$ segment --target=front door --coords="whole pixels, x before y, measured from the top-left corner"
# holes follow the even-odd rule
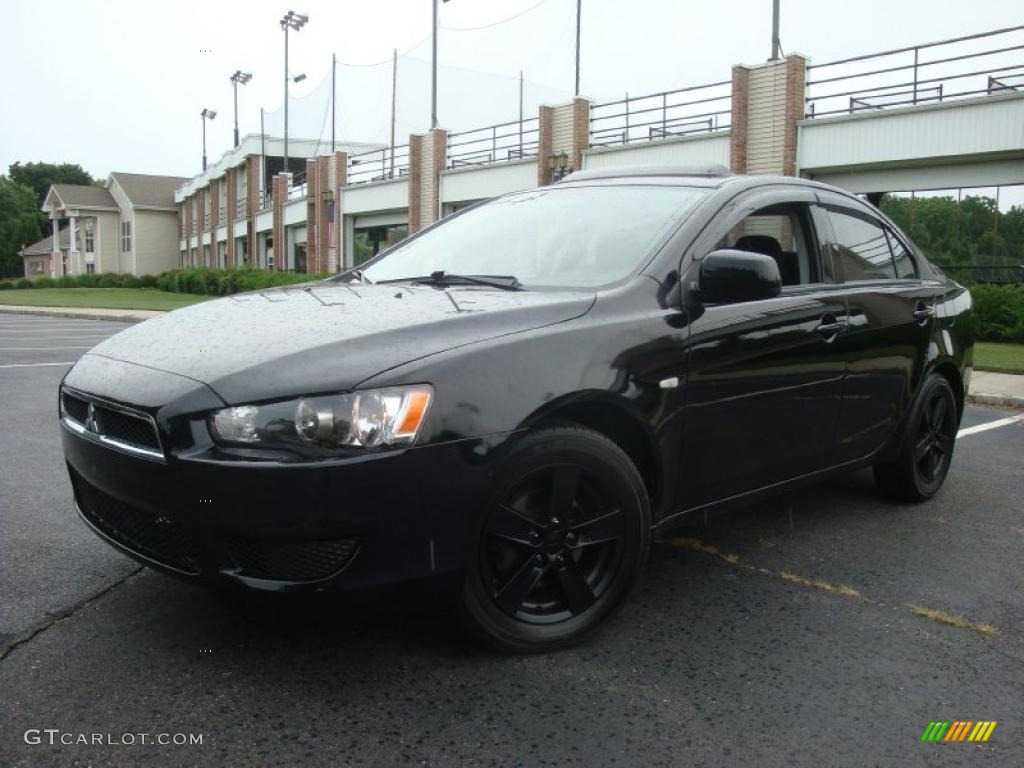
[[[715,229],[698,239],[694,259],[723,246],[763,253],[777,260],[784,283],[780,296],[772,299],[721,305],[707,305],[691,317],[682,474],[687,508],[720,501],[820,470],[831,463],[845,361],[835,346],[847,314],[841,286],[835,283],[828,253],[822,252],[810,208],[815,199],[810,189],[780,185],[756,191],[732,204]]]
[[[842,195],[820,191],[819,196],[832,233],[827,236],[838,275],[842,279],[849,308],[848,331],[835,345],[846,356],[848,373],[843,389],[843,404],[837,432],[837,463],[865,458],[882,447],[912,403],[923,374],[932,325],[937,284],[922,281],[909,248],[868,206]]]

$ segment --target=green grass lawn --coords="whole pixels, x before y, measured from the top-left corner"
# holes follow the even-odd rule
[[[42,289],[16,289],[0,291],[0,304],[13,305],[154,310],[171,310],[209,299],[210,297],[159,291],[155,289],[111,288],[46,288]]]
[[[986,370],[1010,373],[1024,374],[1024,344],[976,342],[974,356],[974,367],[978,370]]]

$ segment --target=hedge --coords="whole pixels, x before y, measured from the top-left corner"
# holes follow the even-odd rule
[[[261,290],[278,286],[307,282],[324,278],[331,275],[315,275],[265,271],[248,268],[222,269],[195,267],[181,269],[163,273],[156,278],[156,287],[164,291],[205,295],[227,295],[243,291]]]
[[[974,302],[973,325],[976,339],[980,341],[1024,343],[1024,285],[993,285],[979,284],[971,287],[971,292]]]

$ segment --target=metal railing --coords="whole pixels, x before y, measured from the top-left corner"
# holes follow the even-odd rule
[[[854,113],[864,110],[887,109],[1002,93],[1024,89],[1024,26],[1016,26],[961,37],[852,57],[808,66],[805,117],[810,118]]]
[[[272,190],[268,188],[269,189],[260,190],[257,196],[258,206],[259,206],[258,211],[264,211],[270,209],[272,206]]]
[[[461,132],[449,134],[447,144],[447,168],[452,169],[470,166],[487,165],[536,157],[539,149],[539,117],[533,117]]]
[[[294,174],[292,181],[288,189],[288,200],[303,198],[308,195],[308,185],[305,172],[298,174]]]
[[[237,198],[236,205],[236,219],[246,218],[248,215],[248,198],[246,194],[243,194]]]
[[[731,122],[731,81],[724,81],[634,97],[627,95],[624,99],[592,105],[590,115],[590,146],[610,146],[714,132],[730,128]]]
[[[347,181],[348,185],[384,181],[406,176],[409,171],[409,146],[405,144],[393,148],[389,147],[349,156],[347,174]]]

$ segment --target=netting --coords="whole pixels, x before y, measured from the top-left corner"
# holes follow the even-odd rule
[[[438,119],[440,126],[454,132],[520,119],[520,76],[523,72],[522,108],[525,119],[536,118],[538,105],[564,103],[572,97],[574,54],[573,40],[575,19],[568,0],[548,0],[508,20],[475,29],[441,29],[438,38]],[[431,127],[431,40],[429,36],[412,48],[398,54],[396,66],[391,57],[368,64],[344,62],[339,54],[336,66],[335,133],[338,142],[353,141],[385,145],[390,143],[393,75],[397,72],[395,92],[395,145],[407,144],[409,133],[422,133]],[[291,137],[317,140],[326,152],[331,148],[331,56],[327,54],[317,84],[301,96],[289,97],[288,132]],[[264,132],[269,135],[283,135],[284,107],[264,111]],[[482,67],[473,69],[450,63],[461,61],[485,62]],[[564,83],[564,87],[550,84],[553,78]]]

